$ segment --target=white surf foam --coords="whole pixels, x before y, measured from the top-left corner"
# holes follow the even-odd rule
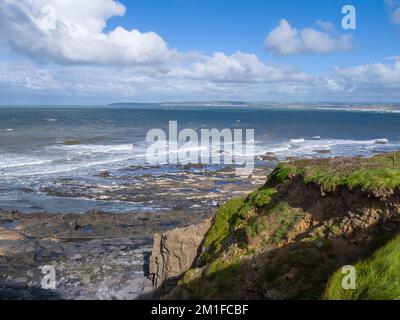
[[[293,139],[279,143],[269,145],[262,142],[258,142],[264,147],[256,149],[261,152],[256,155],[262,155],[268,153],[272,153],[279,158],[292,157],[297,157],[324,156],[321,154],[325,153],[325,156],[338,156],[367,155],[371,155],[375,152],[384,151],[392,151],[400,149],[400,142],[390,141],[385,138],[380,138],[368,140],[335,139],[321,139],[317,140],[313,138],[309,139]]]

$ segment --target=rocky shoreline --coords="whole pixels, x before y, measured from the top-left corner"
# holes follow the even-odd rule
[[[149,263],[154,233],[164,232],[178,226],[183,226],[202,221],[211,213],[198,212],[193,215],[178,211],[164,215],[160,213],[122,213],[118,214],[97,212],[89,212],[85,214],[51,214],[47,213],[26,215],[18,212],[8,212],[0,211],[0,299],[125,299],[152,298],[152,285],[148,278]],[[55,291],[41,289],[42,274],[40,268],[46,265],[55,266],[57,286]]]
[[[398,173],[391,155],[382,155],[366,160],[358,158],[292,161],[279,165],[269,177],[269,169],[259,169],[254,176],[233,184],[228,182],[219,187],[226,191],[218,193],[218,202],[213,206],[190,205],[176,206],[184,195],[169,188],[163,196],[169,199],[170,210],[155,210],[121,213],[90,211],[83,214],[25,213],[0,210],[0,299],[127,300],[142,299],[282,299],[301,297],[318,297],[329,274],[342,264],[362,258],[365,250],[376,243],[384,235],[394,235],[400,230],[398,220],[398,189],[392,187],[397,182]],[[56,286],[51,290],[43,288],[44,266],[54,267]],[[203,189],[199,203],[215,201],[215,189]],[[368,192],[345,185],[332,186],[332,182],[346,180],[369,188]],[[381,186],[385,182],[390,188],[374,187],[371,182]],[[305,270],[314,277],[307,278]]]
[[[126,199],[134,201],[157,199],[166,205],[168,210],[151,210],[125,213],[105,212],[93,210],[83,214],[37,213],[27,214],[16,211],[0,210],[0,299],[67,299],[80,300],[93,299],[110,300],[155,299],[153,285],[149,278],[155,279],[154,274],[162,275],[161,270],[149,274],[151,252],[153,248],[154,234],[161,241],[157,236],[175,228],[182,228],[198,224],[213,216],[220,203],[225,201],[231,197],[242,196],[262,185],[268,170],[264,168],[258,169],[253,176],[239,181],[227,169],[209,176],[186,174],[182,179],[174,178],[148,177],[148,182],[138,189],[132,188],[128,190],[126,185],[115,186],[120,192],[104,192],[110,200],[117,200],[123,189]],[[53,266],[56,272],[56,290],[44,290],[40,284],[43,278],[42,266]],[[181,270],[170,269],[171,273],[183,271],[191,266],[191,258],[187,257],[186,261],[181,260]],[[57,196],[78,196],[82,194],[58,194]],[[205,233],[197,235],[200,242]]]
[[[185,210],[189,212],[193,209],[211,210],[215,208],[219,202],[223,202],[234,195],[241,196],[256,188],[264,182],[266,173],[273,168],[274,163],[265,161],[258,164],[251,177],[238,177],[235,173],[235,168],[231,166],[218,168],[200,165],[182,165],[155,167],[151,166],[132,166],[118,170],[103,171],[88,179],[79,179],[60,177],[36,191],[32,190],[24,190],[24,192],[39,192],[53,199],[57,199],[68,207],[68,201],[79,201],[87,208],[88,203],[95,202],[95,209],[111,212],[154,211],[158,210],[164,212],[176,210]],[[34,212],[40,212],[44,207],[36,206]],[[61,213],[70,213],[64,209]],[[43,211],[54,212],[50,209]]]
[[[399,203],[400,172],[397,154],[380,154],[371,158],[341,158],[288,161],[277,166],[271,174],[267,167],[258,168],[254,175],[236,182],[232,179],[219,185],[219,193],[213,188],[205,188],[197,192],[200,197],[190,204],[191,198],[182,200],[184,189],[167,188],[162,196],[168,199],[169,210],[155,210],[121,213],[90,211],[83,214],[60,214],[46,213],[24,214],[20,212],[0,210],[0,299],[70,299],[74,300],[193,299],[317,299],[335,297],[338,291],[333,291],[330,278],[341,266],[358,263],[372,257],[374,251],[398,235],[400,230]],[[56,273],[56,289],[44,291],[42,283],[44,266],[53,266]],[[164,184],[158,184],[155,188],[157,197]],[[146,188],[149,198],[153,196],[149,184]],[[201,205],[215,200],[215,205]],[[339,297],[347,295],[339,292]]]

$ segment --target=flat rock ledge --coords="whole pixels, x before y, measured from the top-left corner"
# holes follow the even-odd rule
[[[175,286],[177,282],[185,271],[192,267],[199,254],[200,248],[206,234],[210,228],[213,220],[209,218],[202,223],[183,228],[178,228],[167,232],[163,234],[155,234],[154,238],[152,254],[150,258],[150,278],[155,289],[157,289],[159,294],[162,294]]]

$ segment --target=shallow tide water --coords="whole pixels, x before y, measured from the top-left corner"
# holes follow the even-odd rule
[[[375,153],[400,149],[400,113],[376,111],[322,110],[307,110],[275,109],[183,107],[156,108],[119,106],[101,107],[82,106],[78,107],[0,107],[0,209],[17,209],[23,212],[83,212],[93,209],[114,212],[122,212],[172,209],[177,206],[188,208],[201,205],[213,207],[220,197],[221,186],[227,183],[237,183],[237,178],[221,174],[226,166],[187,166],[173,165],[151,166],[146,162],[146,135],[149,130],[159,128],[168,132],[169,121],[177,121],[179,130],[189,128],[199,132],[203,129],[255,129],[255,151],[258,165],[267,165],[259,159],[266,154],[273,159],[281,160],[292,157],[317,157],[354,155],[369,156]],[[215,199],[201,197],[202,192],[215,193]],[[186,196],[189,202],[183,203],[173,201]]]

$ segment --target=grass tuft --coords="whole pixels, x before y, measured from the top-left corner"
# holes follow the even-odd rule
[[[331,300],[400,300],[400,236],[399,236],[388,243],[380,249],[376,251],[370,259],[358,263],[354,266],[356,270],[356,290],[343,290],[342,285],[343,274],[340,269],[331,277],[323,298]]]
[[[302,215],[302,213],[297,211],[292,210],[286,202],[279,202],[276,206],[269,210],[269,215],[274,215],[279,218],[279,225],[272,237],[273,243],[278,244],[283,240],[287,240],[289,231],[292,229],[298,220]]]
[[[295,161],[285,164],[280,164],[271,176],[269,181],[281,181],[282,177],[295,176],[302,176],[305,183],[315,183],[319,185],[326,191],[332,191],[339,186],[346,186],[350,188],[360,188],[364,191],[390,191],[400,187],[400,153],[390,153],[375,156],[371,158],[343,158],[304,160]],[[281,175],[281,179],[277,178]]]
[[[205,263],[210,260],[221,250],[223,242],[229,235],[232,230],[233,226],[232,225],[233,221],[237,220],[240,210],[244,204],[244,199],[232,199],[219,209],[215,217],[214,222],[212,226],[208,232],[204,240],[203,244],[203,248],[205,249],[200,258],[201,262]]]

